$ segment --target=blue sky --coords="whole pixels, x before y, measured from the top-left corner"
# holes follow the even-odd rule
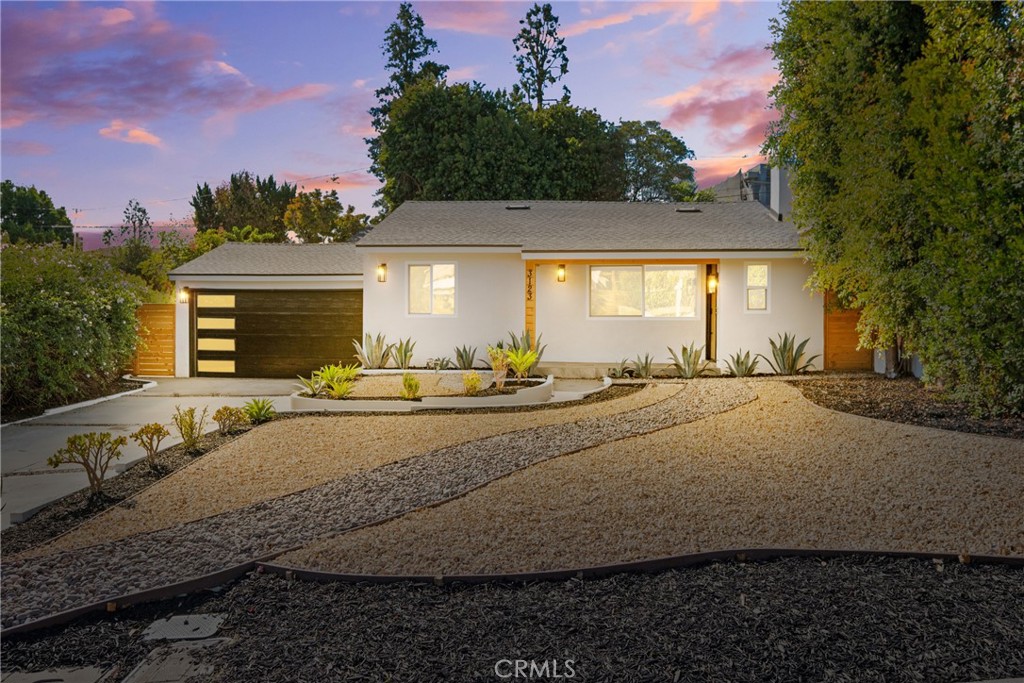
[[[188,200],[198,183],[218,184],[240,169],[295,182],[307,189],[337,189],[343,201],[370,213],[377,181],[369,175],[365,144],[374,90],[387,79],[380,44],[399,4],[380,2],[210,2],[44,3],[0,2],[2,177],[47,190],[78,226],[118,224],[128,199],[137,198],[157,221],[188,218]],[[695,150],[699,184],[704,187],[757,162],[765,124],[772,116],[765,96],[778,77],[765,47],[776,3],[712,2],[601,2],[553,3],[568,50],[570,69],[565,79],[576,105],[596,109],[607,119],[658,119]],[[512,39],[530,4],[506,2],[415,2],[429,35],[439,43],[435,59],[451,66],[449,81],[477,80],[492,88],[509,88],[515,81]]]

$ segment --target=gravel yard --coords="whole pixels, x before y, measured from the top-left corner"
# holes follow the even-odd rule
[[[277,564],[335,572],[419,575],[494,573],[571,568],[738,547],[785,547],[923,551],[1024,556],[1024,442],[883,422],[819,408],[785,382],[754,381],[759,399],[729,412],[540,463],[443,505],[422,510],[385,524],[344,534],[278,558]],[[703,383],[712,386],[736,386],[717,380]]]
[[[49,544],[27,551],[25,558],[106,542],[204,518],[298,491],[447,446],[519,430],[624,413],[652,405],[677,393],[682,385],[651,386],[621,398],[549,410],[502,413],[325,416],[301,417],[269,423],[235,440],[163,480],[124,505],[112,508]]]
[[[744,564],[724,563],[647,575],[621,575],[599,580],[439,587],[413,584],[364,585],[288,582],[276,576],[249,576],[218,595],[206,594],[80,620],[67,626],[3,640],[4,672],[60,666],[100,665],[123,676],[157,644],[141,640],[141,633],[153,620],[174,614],[219,613],[227,615],[219,635],[231,639],[226,647],[200,651],[200,662],[216,667],[203,683],[385,680],[408,681],[494,681],[499,660],[571,661],[578,681],[871,681],[952,683],[1007,678],[1024,673],[1024,572],[1020,568],[853,557],[823,561],[808,558]]]
[[[377,397],[400,399],[399,393],[403,386],[403,374],[370,375],[360,375],[353,387],[350,398]],[[464,395],[464,387],[461,374],[424,372],[410,372],[420,381],[420,396],[443,396]],[[484,371],[479,371],[483,382],[482,386],[486,387],[490,381],[491,373]]]

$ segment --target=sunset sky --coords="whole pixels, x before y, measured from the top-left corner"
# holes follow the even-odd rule
[[[394,19],[398,2],[209,2],[47,3],[3,2],[0,6],[2,65],[2,177],[48,191],[57,205],[64,205],[76,226],[119,224],[128,199],[137,198],[157,221],[189,218],[189,200],[197,183],[219,184],[241,168],[296,183],[303,189],[337,189],[343,200],[370,214],[377,181],[369,173],[364,137],[371,133],[367,111],[386,76],[380,48],[386,26]],[[657,119],[695,150],[699,185],[705,187],[756,163],[766,124],[771,118],[766,94],[778,77],[766,46],[770,19],[778,10],[776,3],[710,2],[554,2],[571,63],[565,80],[575,105],[597,109],[605,119]],[[511,41],[531,2],[413,2],[440,50],[432,58],[450,65],[449,82],[475,80],[491,88],[507,88],[517,81]]]

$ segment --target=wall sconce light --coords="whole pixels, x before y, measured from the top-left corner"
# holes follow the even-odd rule
[[[387,263],[380,263],[376,269],[377,281],[382,283],[387,281]]]
[[[564,283],[566,280],[566,268],[565,264],[559,264],[557,267],[557,282]]]
[[[717,291],[718,285],[718,277],[714,274],[710,274],[707,279],[707,290],[709,294],[713,294]]]
[[[189,287],[183,287],[179,290],[178,299],[180,303],[188,303],[189,299]]]

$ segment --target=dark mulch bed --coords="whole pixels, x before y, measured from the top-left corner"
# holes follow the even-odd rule
[[[36,546],[64,533],[101,512],[122,502],[177,470],[192,462],[198,457],[217,448],[252,428],[247,427],[227,436],[214,432],[203,437],[201,453],[188,454],[180,444],[157,453],[155,470],[144,460],[136,462],[121,474],[105,481],[102,497],[98,499],[91,498],[87,488],[54,502],[37,513],[24,523],[13,525],[0,534],[0,545],[4,555],[15,554]],[[43,474],[21,476],[47,476]]]
[[[198,651],[198,662],[216,667],[203,681],[242,682],[390,680],[401,681],[499,680],[494,669],[501,659],[543,661],[580,681],[960,681],[1006,678],[1024,673],[1024,571],[1020,567],[947,564],[919,560],[851,557],[824,561],[813,558],[786,559],[763,563],[722,563],[649,575],[621,575],[598,580],[440,587],[406,583],[381,585],[293,582],[274,576],[248,576],[217,595],[209,593],[137,608],[111,616],[88,616],[70,625],[4,639],[3,671],[86,665],[115,668],[121,677],[158,644],[141,640],[141,631],[154,619],[182,613],[226,613],[220,634],[232,640],[220,648]]]
[[[911,378],[887,379],[879,375],[827,375],[820,377],[789,382],[802,391],[805,397],[818,404],[831,409],[883,420],[957,431],[1022,439],[1024,435],[1024,419],[1019,417],[991,418],[979,418],[972,416],[966,406],[946,399],[941,392],[927,388],[921,381]]]
[[[95,391],[83,397],[75,399],[73,403],[83,402],[140,388],[146,384],[139,381],[120,378],[110,386]],[[21,408],[15,409],[3,408],[0,420],[3,424],[19,420],[42,415],[45,410],[60,407],[67,404],[61,404],[39,409],[31,409]]]

